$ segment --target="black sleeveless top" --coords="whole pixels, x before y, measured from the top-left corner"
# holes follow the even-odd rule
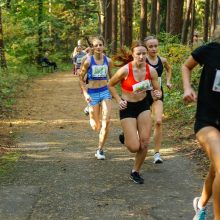
[[[197,107],[204,109],[209,109],[209,112],[212,112],[212,114],[217,113],[220,118],[220,91],[216,91],[214,90],[215,80],[219,83],[216,83],[216,87],[220,88],[220,79],[216,76],[218,76],[218,69],[220,72],[220,44],[215,42],[214,42],[207,44],[200,47],[194,50],[191,55],[199,64],[203,66],[199,84],[198,97]],[[203,117],[206,114],[205,111]]]
[[[159,56],[157,56],[158,60],[158,63],[154,65],[150,63],[148,59],[146,57],[146,62],[151,66],[155,68],[158,74],[158,77],[162,77],[161,76],[163,72],[163,65],[161,60]]]

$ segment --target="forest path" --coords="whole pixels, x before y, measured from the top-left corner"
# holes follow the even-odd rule
[[[152,163],[152,145],[142,169],[142,174],[146,182],[142,186],[129,181],[129,175],[133,162],[133,154],[129,153],[125,147],[118,142],[118,135],[121,131],[117,108],[114,100],[111,127],[106,146],[106,161],[97,161],[94,156],[97,145],[97,134],[92,131],[89,125],[88,118],[83,112],[85,102],[80,91],[77,78],[70,73],[63,73],[59,72],[35,80],[25,93],[23,97],[19,98],[17,106],[17,116],[9,120],[1,121],[0,130],[9,130],[15,135],[18,150],[23,153],[13,170],[5,176],[0,177],[0,220],[73,220],[129,220],[189,220],[193,218],[194,214],[192,203],[194,196],[198,196],[201,189],[201,174],[197,169],[196,163],[183,154],[176,151],[179,146],[173,131],[174,127],[165,120],[164,125],[164,140],[161,152],[165,163],[156,165]],[[212,211],[210,206],[209,213],[209,219],[213,219],[211,215]]]

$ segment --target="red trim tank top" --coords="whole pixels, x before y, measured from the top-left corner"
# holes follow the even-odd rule
[[[122,90],[123,90],[129,93],[139,93],[147,90],[151,90],[152,89],[151,80],[149,64],[146,63],[146,73],[145,80],[144,80],[140,82],[136,81],[134,78],[132,66],[132,65],[131,61],[128,65],[129,70],[127,78],[122,80],[121,83]]]

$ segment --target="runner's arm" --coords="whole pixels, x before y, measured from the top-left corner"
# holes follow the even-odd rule
[[[150,67],[151,80],[153,88],[152,93],[153,99],[156,100],[160,99],[162,95],[162,94],[158,80],[158,75],[156,70],[154,69],[156,68]]]
[[[115,99],[117,103],[120,103],[122,100],[117,91],[115,87],[121,80],[127,76],[128,72],[127,72],[125,67],[121,67],[112,77],[109,81],[108,84],[109,91],[110,91],[112,95]]]
[[[81,88],[86,101],[87,102],[89,102],[91,98],[90,97],[88,93],[87,94],[87,89],[84,81],[85,75],[86,75],[90,64],[90,60],[88,59],[86,59],[83,63],[83,64],[80,70],[79,77],[79,82],[80,88]]]
[[[108,65],[109,63],[108,70],[108,74],[110,80],[112,77],[112,68],[113,64],[112,60],[108,58]]]
[[[163,64],[166,71],[166,84],[169,89],[172,87],[171,81],[172,73],[172,69],[166,58],[161,58]]]
[[[197,95],[195,91],[193,89],[191,85],[191,73],[193,68],[198,64],[195,59],[191,56],[185,61],[185,62],[182,66],[182,79],[184,92],[183,97],[184,100],[187,101],[191,102],[192,101],[196,101],[197,99]]]

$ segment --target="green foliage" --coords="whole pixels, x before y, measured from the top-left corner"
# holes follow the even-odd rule
[[[7,58],[10,58],[9,62],[15,62],[15,65],[19,65],[27,63],[34,64],[39,53],[38,46],[38,32],[40,27],[42,31],[43,52],[48,51],[56,55],[57,60],[62,61],[66,61],[67,54],[69,56],[75,46],[78,39],[88,35],[93,35],[98,33],[98,10],[96,2],[93,0],[86,2],[80,0],[72,1],[56,0],[52,1],[51,8],[49,8],[49,1],[47,0],[43,1],[43,11],[41,23],[38,23],[38,1],[27,1],[19,0],[11,4],[11,8],[9,11],[4,7],[2,11],[3,15],[3,25],[5,49],[7,53]],[[60,57],[57,56],[59,53]]]
[[[14,66],[9,63],[8,70],[2,71],[4,70],[0,70],[0,112],[2,113],[6,112],[10,112],[10,111],[15,103],[15,97],[17,94],[19,85],[24,85],[24,83],[30,78],[46,74],[48,74],[49,73],[42,72],[39,68],[38,70],[36,65],[20,65],[18,64]]]
[[[6,9],[5,3],[1,3],[2,9],[3,28],[4,36],[4,41],[7,63],[9,67],[8,73],[0,72],[0,109],[13,105],[13,98],[17,85],[31,77],[40,75],[43,73],[37,69],[36,58],[39,52],[38,44],[39,44],[38,32],[40,27],[42,30],[42,54],[46,51],[50,52],[49,58],[57,62],[60,69],[67,70],[71,69],[71,62],[70,55],[79,39],[84,39],[85,36],[97,35],[99,31],[99,6],[96,0],[85,1],[81,0],[53,0],[50,8],[49,0],[43,0],[42,22],[38,23],[38,1],[25,0],[11,1],[11,9]],[[182,92],[181,65],[190,54],[190,48],[181,45],[178,37],[162,32],[157,36],[160,42],[160,55],[167,58],[172,67],[173,73],[172,83],[174,88],[170,91],[166,90],[166,101],[169,115],[174,115],[183,112],[184,106],[182,100]],[[133,14],[133,39],[139,39],[140,13],[140,1],[135,0]],[[204,0],[198,0],[196,3],[196,29],[201,31],[203,22],[202,21],[204,13]],[[165,14],[166,1],[161,1],[161,30],[165,29]],[[200,72],[199,68],[194,71],[192,82],[197,85]],[[148,28],[150,21],[150,13],[148,13]],[[151,4],[148,4],[148,12],[150,12]],[[110,50],[110,45],[106,45],[109,52]],[[188,105],[186,109],[194,108]]]
[[[183,95],[182,82],[181,67],[185,60],[189,57],[191,52],[191,48],[184,45],[179,44],[177,38],[170,36],[166,34],[159,35],[160,43],[160,56],[167,58],[168,62],[172,68],[172,79],[171,81],[173,86],[171,90],[170,90],[164,86],[165,97],[165,103],[164,101],[165,109],[165,116],[169,118],[170,117],[174,117],[190,123],[193,119],[195,114],[195,109],[196,105],[194,103],[188,104],[184,103],[183,98],[182,100]],[[192,83],[197,91],[201,69],[202,68],[198,67],[193,70],[192,79]],[[165,77],[165,74],[162,75]]]
[[[2,176],[6,174],[11,171],[12,171],[12,168],[13,170],[15,164],[18,160],[20,156],[20,153],[14,152],[8,152],[10,153],[5,153],[4,155],[0,157],[0,176]]]

